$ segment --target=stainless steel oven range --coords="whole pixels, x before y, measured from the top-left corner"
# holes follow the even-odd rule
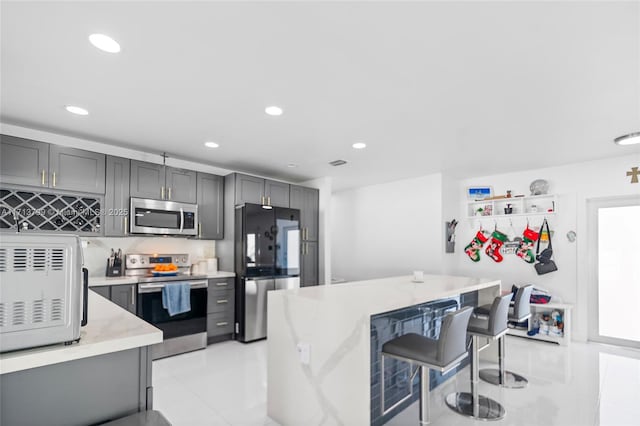
[[[208,281],[206,275],[189,275],[190,258],[188,254],[126,254],[125,259],[125,275],[138,278],[136,312],[138,316],[163,331],[163,342],[152,347],[152,358],[156,359],[205,348],[207,344],[207,293]],[[191,288],[190,295],[191,311],[171,316],[163,306],[162,299],[162,290],[167,283],[184,282],[189,283]],[[166,272],[159,276],[154,276],[154,266],[165,264],[175,264],[178,268],[175,275],[168,276]]]

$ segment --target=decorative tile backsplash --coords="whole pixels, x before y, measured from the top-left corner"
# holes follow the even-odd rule
[[[370,405],[371,415],[371,425],[377,426],[382,425],[414,402],[419,399],[419,378],[413,381],[413,397],[401,404],[388,414],[383,416],[381,404],[381,376],[380,353],[382,345],[388,341],[407,333],[417,333],[435,339],[439,337],[442,318],[449,312],[465,306],[477,306],[478,292],[464,293],[459,297],[434,301],[372,316],[371,321],[371,401]],[[410,393],[410,388],[411,366],[407,363],[385,357],[385,408],[390,407]],[[461,365],[445,375],[435,371],[430,371],[430,389],[434,388],[455,374],[469,363],[468,357]]]

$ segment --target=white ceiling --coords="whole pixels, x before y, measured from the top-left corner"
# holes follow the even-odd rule
[[[640,129],[640,3],[636,2],[380,2],[324,3],[302,2],[193,2],[2,2],[1,25],[1,121],[180,157],[223,167],[295,181],[331,175],[337,189],[445,171],[464,178],[640,152],[638,147],[618,147],[611,142],[614,137]],[[98,51],[87,42],[89,33],[107,33],[121,43],[122,52],[114,55]],[[91,111],[88,117],[73,116],[62,109],[65,104],[81,105]],[[263,114],[267,105],[280,105],[286,112],[279,118]],[[216,140],[222,147],[213,151],[202,146],[205,140]],[[326,163],[339,158],[350,163],[337,169]],[[357,152],[350,145],[362,139],[369,146]]]

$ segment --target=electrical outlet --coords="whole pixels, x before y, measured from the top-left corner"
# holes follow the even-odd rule
[[[309,365],[310,361],[310,345],[307,343],[299,343],[297,346],[300,362],[305,365]]]

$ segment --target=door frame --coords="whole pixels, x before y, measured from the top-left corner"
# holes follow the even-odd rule
[[[598,209],[603,208],[633,206],[640,206],[640,197],[633,195],[597,198],[587,199],[587,242],[588,284],[588,311],[587,337],[588,341],[640,349],[640,342],[624,339],[601,336],[599,333],[599,282],[598,251],[599,241],[598,234],[599,230],[598,225]]]

